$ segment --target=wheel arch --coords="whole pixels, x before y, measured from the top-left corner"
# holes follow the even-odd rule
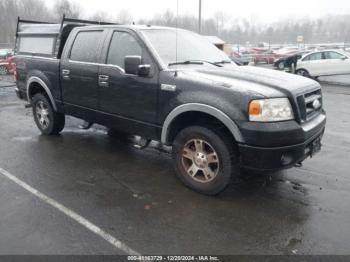
[[[34,92],[39,89],[40,90],[42,90],[48,97],[52,105],[54,110],[57,111],[57,107],[55,101],[51,92],[49,88],[45,82],[40,78],[36,76],[31,76],[27,81],[26,87],[27,91],[27,98],[28,102],[31,102],[33,96],[33,92]]]
[[[161,142],[164,144],[171,144],[171,131],[174,127],[173,124],[176,123],[176,120],[189,113],[198,113],[207,115],[215,119],[225,126],[230,133],[232,135],[236,142],[240,143],[244,143],[244,139],[236,123],[226,114],[220,110],[214,107],[208,105],[197,103],[190,103],[181,105],[172,110],[168,115],[165,120],[163,124],[161,135]]]

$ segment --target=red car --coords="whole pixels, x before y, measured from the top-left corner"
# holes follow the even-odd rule
[[[253,53],[251,54],[255,63],[259,63],[263,62],[269,64],[275,63],[274,62],[277,56],[273,51],[266,51],[264,52],[259,52]]]
[[[13,74],[15,71],[15,65],[14,58],[11,54],[8,54],[4,55],[0,55],[0,75]]]

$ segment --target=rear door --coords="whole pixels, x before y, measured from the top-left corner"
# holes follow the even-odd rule
[[[99,65],[98,63],[100,59],[102,45],[104,38],[104,30],[87,30],[85,31],[79,31],[76,35],[72,43],[66,43],[71,45],[71,49],[64,52],[66,52],[61,62],[61,82],[63,102],[64,102],[66,107],[77,112],[81,112],[81,109],[91,109],[96,110],[98,107],[98,77]]]

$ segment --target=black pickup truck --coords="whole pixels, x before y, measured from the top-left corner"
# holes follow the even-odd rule
[[[141,136],[147,141],[156,140],[167,146],[172,146],[175,170],[179,179],[192,189],[205,194],[213,195],[223,190],[232,178],[236,178],[242,168],[269,171],[292,167],[318,152],[321,147],[321,139],[325,130],[326,118],[323,106],[321,86],[313,80],[294,75],[261,68],[236,66],[226,55],[198,34],[184,30],[172,28],[148,26],[106,24],[64,18],[61,24],[41,23],[19,20],[16,38],[16,71],[17,85],[16,92],[19,98],[26,100],[32,108],[35,122],[44,135],[58,135],[65,127],[65,115],[70,115],[92,123],[100,124],[118,132]]]

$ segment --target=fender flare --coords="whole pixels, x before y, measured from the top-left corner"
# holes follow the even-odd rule
[[[28,102],[31,102],[30,95],[30,87],[32,83],[36,83],[43,87],[43,88],[48,96],[50,101],[52,105],[54,110],[57,111],[57,107],[51,92],[50,90],[44,81],[38,77],[34,76],[33,76],[28,79],[26,87],[27,91],[27,98]]]
[[[174,119],[181,114],[187,112],[191,112],[195,111],[205,113],[210,115],[216,118],[222,122],[229,130],[235,139],[239,143],[244,143],[244,139],[236,123],[228,116],[223,112],[216,108],[208,105],[197,103],[190,103],[181,105],[172,110],[168,115],[165,120],[162,128],[161,139],[162,144],[168,144],[169,129]]]

